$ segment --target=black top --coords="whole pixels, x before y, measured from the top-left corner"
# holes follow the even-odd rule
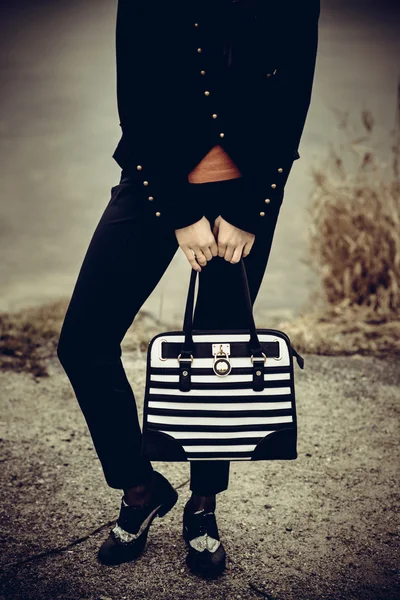
[[[249,194],[240,205],[231,203],[221,209],[221,215],[230,223],[253,233],[261,232],[267,221],[269,211],[283,200],[283,190],[294,159],[299,157],[298,148],[310,102],[318,40],[319,0],[309,0],[303,3],[296,0],[190,0],[180,3],[175,0],[119,0],[116,27],[117,98],[122,136],[113,155],[118,164],[136,180],[151,218],[168,220],[175,229],[194,223],[204,214],[191,195],[193,186],[187,176],[215,144],[220,144],[236,164],[248,182]]]

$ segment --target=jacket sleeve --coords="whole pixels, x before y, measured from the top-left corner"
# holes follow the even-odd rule
[[[173,24],[167,3],[154,2],[147,0],[118,0],[115,37],[116,47],[116,73],[118,110],[122,135],[119,146],[125,156],[129,156],[129,163],[123,165],[134,177],[143,192],[144,201],[148,202],[149,214],[166,222],[176,229],[195,223],[203,217],[203,211],[201,207],[190,201],[189,193],[190,189],[185,162],[185,148],[177,134],[181,98],[174,88],[178,44],[174,51],[173,34]],[[154,18],[154,10],[157,5],[157,18]]]
[[[295,160],[300,158],[298,150],[311,100],[318,44],[318,25],[320,10],[320,0],[308,0],[307,3],[291,2],[288,14],[281,13],[282,27],[277,27],[281,46],[276,72],[268,75],[266,87],[261,89],[260,94],[266,94],[256,101],[257,107],[264,102],[265,110],[260,109],[260,114],[264,116],[262,127],[252,129],[261,131],[258,135],[254,135],[254,144],[256,151],[252,153],[256,160],[247,161],[245,150],[242,156],[238,156],[236,162],[243,174],[249,180],[249,196],[240,203],[231,203],[225,206],[221,215],[224,219],[238,227],[256,234],[261,234],[271,211],[282,203],[286,183]],[[263,17],[265,23],[272,18],[266,12]],[[267,3],[263,3],[267,11]],[[265,36],[269,36],[266,29]]]

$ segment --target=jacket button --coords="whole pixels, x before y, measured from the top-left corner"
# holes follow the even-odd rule
[[[203,75],[205,75],[206,71],[205,70],[201,70],[200,73]]]
[[[141,165],[137,165],[137,170],[142,170],[143,167]]]
[[[261,215],[259,216],[263,216],[261,217],[265,216],[265,212],[261,211],[259,214]]]
[[[155,213],[158,218],[161,214],[161,213],[157,211],[156,213]]]
[[[217,118],[217,114],[214,113],[212,116],[215,120]]]
[[[275,183],[273,183],[272,185],[271,183],[271,188],[275,189],[277,187]]]
[[[148,199],[150,201],[154,200],[154,197],[153,196],[149,196]]]
[[[198,23],[194,23],[194,26],[197,27],[198,27]]]
[[[219,135],[222,139],[225,135],[222,131]]]
[[[272,74],[270,73],[268,73],[266,74],[267,78],[271,77]]]
[[[202,48],[198,48],[197,51],[199,53],[203,52],[202,51]]]
[[[147,181],[143,181],[143,185],[146,186],[148,186],[149,182]]]
[[[211,93],[207,90],[203,93],[207,96],[211,95],[209,94]]]
[[[281,173],[283,172],[283,168],[278,168],[278,172]]]
[[[270,198],[267,198],[263,201],[268,204],[269,202],[270,204]]]

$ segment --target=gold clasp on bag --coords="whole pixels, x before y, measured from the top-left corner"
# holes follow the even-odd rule
[[[178,361],[189,360],[190,360],[192,364],[194,359],[192,354],[191,353],[190,358],[186,357],[181,358],[181,353],[180,353],[177,358]]]
[[[267,359],[266,355],[264,355],[266,354],[262,352],[262,356],[264,357],[264,361],[263,361],[264,363],[264,365]],[[251,363],[254,364],[254,357],[252,354],[250,358],[251,359]],[[259,358],[261,357],[257,357],[255,358]]]
[[[214,358],[213,367],[214,373],[220,377],[224,377],[228,375],[231,371],[231,364],[229,360],[230,350],[230,343],[226,344],[212,344],[212,350]]]

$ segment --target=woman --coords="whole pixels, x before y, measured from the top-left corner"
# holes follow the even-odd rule
[[[134,318],[163,275],[179,247],[201,276],[193,325],[195,329],[248,327],[237,293],[239,260],[245,256],[251,298],[254,304],[265,271],[286,182],[298,149],[309,105],[316,58],[319,1],[310,0],[305,8],[293,1],[193,0],[182,5],[151,1],[119,0],[116,29],[117,95],[122,136],[113,157],[122,169],[120,182],[111,188],[111,197],[89,244],[65,317],[58,345],[58,356],[70,380],[87,423],[109,487],[123,490],[119,519],[98,552],[99,561],[108,565],[136,559],[145,548],[149,528],[155,516],[163,516],[175,505],[178,494],[168,480],[140,455],[141,435],[135,399],[121,362],[121,341]],[[224,570],[226,554],[219,535],[215,514],[217,494],[228,488],[229,461],[191,461],[190,466],[190,496],[183,513],[183,534],[187,547],[188,568],[203,574],[215,574]]]

